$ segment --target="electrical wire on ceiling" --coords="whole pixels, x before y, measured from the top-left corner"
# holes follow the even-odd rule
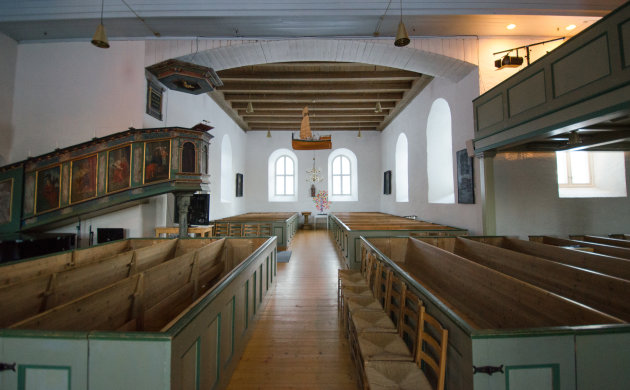
[[[388,4],[382,16],[380,16],[375,29],[373,36],[378,37],[380,34],[380,29],[385,16],[391,5],[392,1],[393,0],[389,0]]]
[[[137,14],[125,0],[121,0],[129,9],[147,28],[155,37],[160,37],[161,35],[160,33],[155,31],[148,25],[144,19]]]

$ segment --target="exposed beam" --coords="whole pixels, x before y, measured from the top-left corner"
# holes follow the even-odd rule
[[[630,131],[624,130],[618,130],[616,131],[606,131],[592,135],[580,135],[582,143],[575,145],[564,144],[565,146],[558,150],[566,150],[577,151],[600,147],[605,147],[606,145],[630,141]]]
[[[375,102],[356,102],[352,103],[336,102],[325,102],[311,103],[313,102],[306,104],[311,112],[315,112],[321,110],[368,110],[373,112],[375,108]],[[266,109],[288,111],[297,110],[300,114],[305,105],[304,103],[298,103],[286,102],[280,105],[276,103],[268,103],[261,101],[254,106],[255,110],[268,110]],[[245,110],[247,106],[247,101],[236,101],[232,103],[232,109]],[[395,101],[381,101],[382,110],[393,109],[395,105]]]
[[[372,110],[340,110],[314,111],[309,108],[310,114],[310,118],[331,117],[350,117],[348,116],[357,117],[374,117],[383,120],[387,114],[386,110],[380,113],[376,113]],[[248,114],[245,109],[238,110],[238,114],[248,119],[251,119],[259,117],[284,117],[297,118],[301,120],[303,111],[299,110],[288,111],[290,110],[264,110],[256,107],[254,113]]]
[[[248,72],[246,70],[230,69],[217,72],[222,82],[245,81],[254,81],[260,79],[279,82],[287,81],[298,82],[325,81],[333,81],[337,82],[350,81],[384,81],[382,80],[396,81],[413,80],[418,78],[420,74],[413,72],[400,70],[392,71],[332,71],[310,72],[291,71],[291,72],[257,70]]]
[[[385,93],[390,92],[407,91],[411,86],[411,81],[395,81],[393,82],[375,82],[345,83],[341,82],[337,83],[326,83],[298,82],[289,84],[269,83],[241,82],[225,83],[224,86],[217,89],[225,93],[241,93],[246,94],[275,93],[279,92],[288,93],[294,92],[299,93],[314,93],[325,92],[329,93],[352,92],[378,92]]]
[[[384,93],[377,95],[377,93],[319,93],[306,94],[297,92],[298,93],[284,93],[263,95],[233,94],[225,94],[225,99],[229,101],[254,102],[301,102],[308,103],[331,102],[364,102],[368,101],[373,102],[386,100],[388,101],[395,100],[399,100],[403,98],[403,92],[388,93]]]
[[[386,128],[389,123],[401,112],[406,108],[409,104],[428,84],[434,78],[430,76],[423,75],[419,80],[415,81],[412,87],[404,96],[387,118],[382,122],[378,129],[382,131],[382,130]]]

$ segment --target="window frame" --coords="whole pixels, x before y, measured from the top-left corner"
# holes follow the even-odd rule
[[[284,148],[277,149],[270,154],[268,160],[268,178],[267,182],[268,190],[268,202],[297,202],[298,198],[298,183],[299,173],[297,156],[291,150]],[[293,163],[293,194],[287,195],[280,195],[276,194],[276,162],[283,157],[289,158]],[[288,175],[284,175],[285,179]],[[286,187],[286,179],[285,181],[285,189]]]
[[[291,186],[292,193],[287,193],[287,177],[291,177],[295,183],[295,179],[296,173],[293,166],[293,174],[287,174],[287,160],[291,161],[292,165],[295,166],[295,162],[293,160],[288,154],[283,154],[275,159],[274,166],[274,184],[273,188],[274,192],[274,196],[291,196],[291,197],[295,196],[295,190],[294,186]],[[278,193],[277,190],[278,188],[277,183],[279,177],[282,177],[284,183],[283,187],[284,193]],[[284,169],[284,173],[280,174],[277,169],[278,165],[278,161],[282,159],[283,161]]]
[[[344,148],[339,148],[330,153],[328,157],[328,194],[330,201],[346,202],[351,201],[358,201],[358,165],[356,155],[351,150]],[[350,193],[343,195],[333,193],[333,176],[349,176],[350,180]],[[337,174],[333,175],[333,163],[340,155],[348,159],[350,170],[350,174],[344,174],[342,169],[342,174],[338,175]],[[340,160],[341,165],[343,160]]]
[[[595,184],[593,174],[593,157],[591,153],[587,151],[581,151],[587,154],[588,162],[588,171],[589,183],[573,183],[573,170],[571,162],[571,155],[572,151],[561,151],[556,153],[556,164],[558,157],[558,153],[564,153],[565,157],[566,165],[566,171],[567,183],[559,183],[560,177],[557,178],[558,182],[558,186],[561,188],[594,188]]]

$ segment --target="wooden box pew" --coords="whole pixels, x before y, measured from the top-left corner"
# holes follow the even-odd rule
[[[68,269],[96,262],[116,255],[122,253],[145,246],[151,245],[156,241],[152,240],[137,239],[139,240],[128,240],[116,241],[99,245],[93,247],[68,251],[53,255],[24,259],[14,262],[3,263],[0,267],[0,287],[43,275],[48,275]]]
[[[623,239],[596,236],[588,235],[570,235],[569,238],[573,240],[584,241],[588,242],[608,245],[612,246],[630,248],[630,241]]]
[[[529,240],[546,244],[570,248],[591,248],[593,252],[626,259],[630,259],[630,248],[619,247],[610,245],[578,240],[565,239],[549,236],[529,236]]]
[[[288,212],[256,212],[237,215],[220,219],[214,221],[216,236],[226,236],[239,237],[244,236],[248,237],[259,236],[269,236],[273,235],[278,237],[278,250],[285,250],[296,233],[298,228],[299,217],[298,213]]]
[[[252,331],[253,326],[275,280],[276,237],[264,238],[228,238],[213,242],[49,310],[15,323],[0,331],[1,357],[27,367],[36,365],[42,369],[53,365],[58,369],[68,368],[68,388],[88,388],[96,390],[116,388],[147,388],[154,389],[225,388]],[[53,344],[60,344],[53,361],[41,352]]]
[[[454,236],[468,234],[467,230],[449,226],[441,225],[425,221],[408,219],[403,217],[382,213],[335,213],[329,216],[329,230],[336,243],[338,253],[344,258],[346,268],[358,269],[360,264],[360,237],[405,236],[413,235],[422,236]]]
[[[467,389],[507,389],[506,382],[526,388],[532,383],[522,381],[533,381],[552,376],[561,389],[577,389],[576,380],[576,361],[582,365],[590,359],[596,348],[583,346],[584,340],[604,338],[616,340],[603,348],[605,352],[625,362],[630,361],[630,352],[614,350],[616,343],[630,342],[630,327],[619,319],[471,261],[414,238],[404,237],[361,238],[365,255],[373,254],[390,267],[425,304],[427,312],[435,317],[449,331],[446,388]],[[603,379],[615,374],[623,380],[630,380],[630,373],[610,361],[596,364],[598,371],[587,370],[589,374]],[[525,373],[518,377],[509,373]],[[393,255],[391,260],[386,253]]]
[[[630,281],[581,268],[560,263],[523,253],[490,245],[464,238],[457,238],[453,252],[458,255],[482,265],[580,303],[620,319],[626,322],[630,322],[630,301],[626,298],[630,289]]]
[[[626,240],[630,240],[630,234],[627,234],[620,233],[616,234],[610,234],[609,237],[612,238]]]
[[[630,280],[630,260],[596,253],[572,250],[556,246],[506,237],[499,240],[481,240],[485,237],[475,237],[469,236],[470,239],[501,247],[507,249],[531,255],[561,263],[590,270],[604,274],[628,280]],[[454,247],[449,248],[442,248],[452,252]],[[442,240],[440,239],[433,239],[436,241]],[[423,241],[428,242],[424,238]]]
[[[151,246],[142,246],[138,249],[121,253],[100,261],[27,280],[0,288],[0,312],[4,313],[0,320],[0,328],[73,300],[155,266],[187,252],[198,250],[199,244],[212,245],[208,240],[200,240],[192,242],[188,240],[171,240],[159,242]]]

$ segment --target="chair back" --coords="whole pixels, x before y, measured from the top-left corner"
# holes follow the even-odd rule
[[[216,222],[215,225],[215,236],[228,236],[229,231],[228,227],[230,225],[226,222]]]
[[[242,224],[240,223],[230,223],[229,226],[229,236],[234,237],[240,237],[242,234]]]
[[[433,380],[436,390],[443,390],[445,382],[446,359],[448,343],[448,331],[432,316],[426,313],[424,305],[421,309],[420,323],[418,337],[419,341],[416,353],[416,361],[429,380]],[[432,375],[427,375],[426,369],[432,371]]]
[[[242,231],[242,236],[247,236],[251,237],[260,235],[259,234],[259,228],[258,230],[259,225],[255,224],[243,224]]]
[[[399,324],[399,333],[404,342],[406,343],[413,357],[416,355],[419,344],[419,330],[418,328],[421,323],[421,309],[423,306],[423,302],[414,292],[407,288],[406,284],[402,284],[404,285],[402,301],[401,318]]]

